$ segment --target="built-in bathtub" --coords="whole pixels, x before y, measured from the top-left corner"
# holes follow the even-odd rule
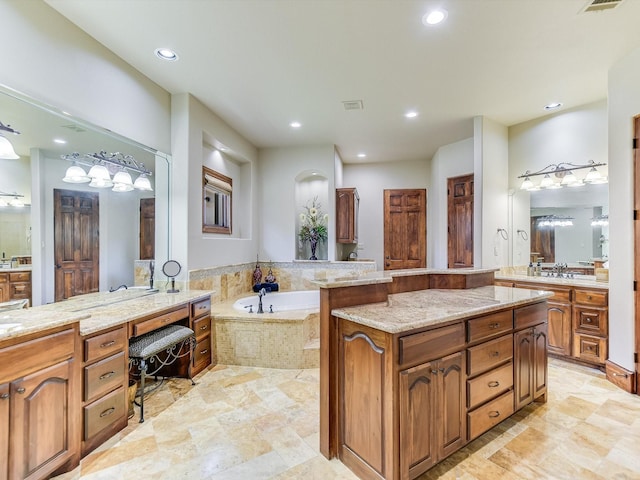
[[[307,291],[269,292],[262,297],[264,313],[258,314],[258,294],[248,295],[236,300],[212,306],[212,325],[214,344],[214,359],[216,363],[226,365],[240,365],[273,368],[319,368],[319,290],[309,290]],[[252,305],[253,314],[248,312],[248,305]]]

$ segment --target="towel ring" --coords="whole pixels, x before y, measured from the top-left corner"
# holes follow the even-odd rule
[[[507,230],[502,228],[498,228],[497,231],[497,232],[504,240],[508,240],[508,234]]]
[[[527,232],[523,230],[519,229],[518,228],[517,233],[522,239],[526,241],[529,238]]]

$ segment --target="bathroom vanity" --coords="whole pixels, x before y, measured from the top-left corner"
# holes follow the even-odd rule
[[[6,268],[0,269],[0,303],[7,302],[13,300],[26,300],[31,301],[31,268],[19,267],[17,268]]]
[[[320,450],[328,458],[337,457],[362,479],[408,479],[415,478],[532,401],[546,401],[547,387],[546,316],[548,292],[492,286],[493,270],[465,270],[443,271],[425,270],[393,272],[359,279],[330,281],[321,286],[321,370]]]
[[[187,326],[195,331],[196,345],[193,354],[185,357],[185,363],[175,366],[176,370],[191,377],[211,363],[210,344],[210,311],[211,291],[187,291],[176,293],[152,293],[147,290],[132,289],[110,293],[104,292],[79,296],[65,301],[27,309],[3,312],[0,320],[0,479],[38,479],[74,468],[80,459],[127,425],[129,367],[128,346],[130,339],[171,324]]]

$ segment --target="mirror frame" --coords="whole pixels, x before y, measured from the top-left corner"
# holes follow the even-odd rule
[[[230,235],[232,231],[232,179],[203,165],[202,170],[202,233],[217,233]],[[208,220],[212,215],[207,215],[207,212],[214,210],[211,201],[211,195],[222,196],[221,211],[213,213],[214,220],[212,224]],[[216,218],[222,218],[218,221],[215,221]]]

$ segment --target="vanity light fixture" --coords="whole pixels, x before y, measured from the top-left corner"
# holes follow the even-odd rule
[[[10,133],[17,135],[21,133],[14,129],[9,125],[5,125],[0,121],[0,159],[18,159],[20,158],[16,153],[10,141],[5,137],[3,132]]]
[[[25,206],[24,202],[20,199],[25,197],[24,196],[15,192],[11,193],[0,191],[0,205],[2,207],[9,206],[16,207],[20,208]],[[7,202],[7,201],[2,198],[1,197],[14,197]]]
[[[606,163],[590,161],[585,164],[561,163],[555,164],[551,164],[541,170],[534,172],[528,170],[523,174],[517,177],[523,179],[520,189],[522,190],[533,191],[541,189],[550,189],[566,187],[579,187],[585,184],[607,183],[607,177],[603,177],[596,167],[606,166]],[[590,169],[587,174],[581,181],[575,174],[575,170]],[[530,179],[536,176],[544,176],[538,186]]]
[[[98,153],[86,154],[73,153],[60,156],[64,159],[74,163],[68,170],[63,181],[73,183],[83,183],[90,182],[89,187],[100,188],[111,188],[116,192],[125,192],[134,190],[153,191],[148,177],[153,173],[147,169],[131,155],[125,155],[119,152],[109,154],[103,150]],[[79,165],[79,163],[91,167],[87,175]],[[139,175],[134,184],[129,170]],[[81,181],[84,174],[84,179]]]
[[[591,225],[592,227],[603,226],[608,226],[609,222],[608,217],[608,215],[600,215],[591,219]]]
[[[573,226],[574,217],[564,216],[549,215],[547,216],[539,217],[537,220],[537,224],[539,228],[550,227],[560,227]]]

